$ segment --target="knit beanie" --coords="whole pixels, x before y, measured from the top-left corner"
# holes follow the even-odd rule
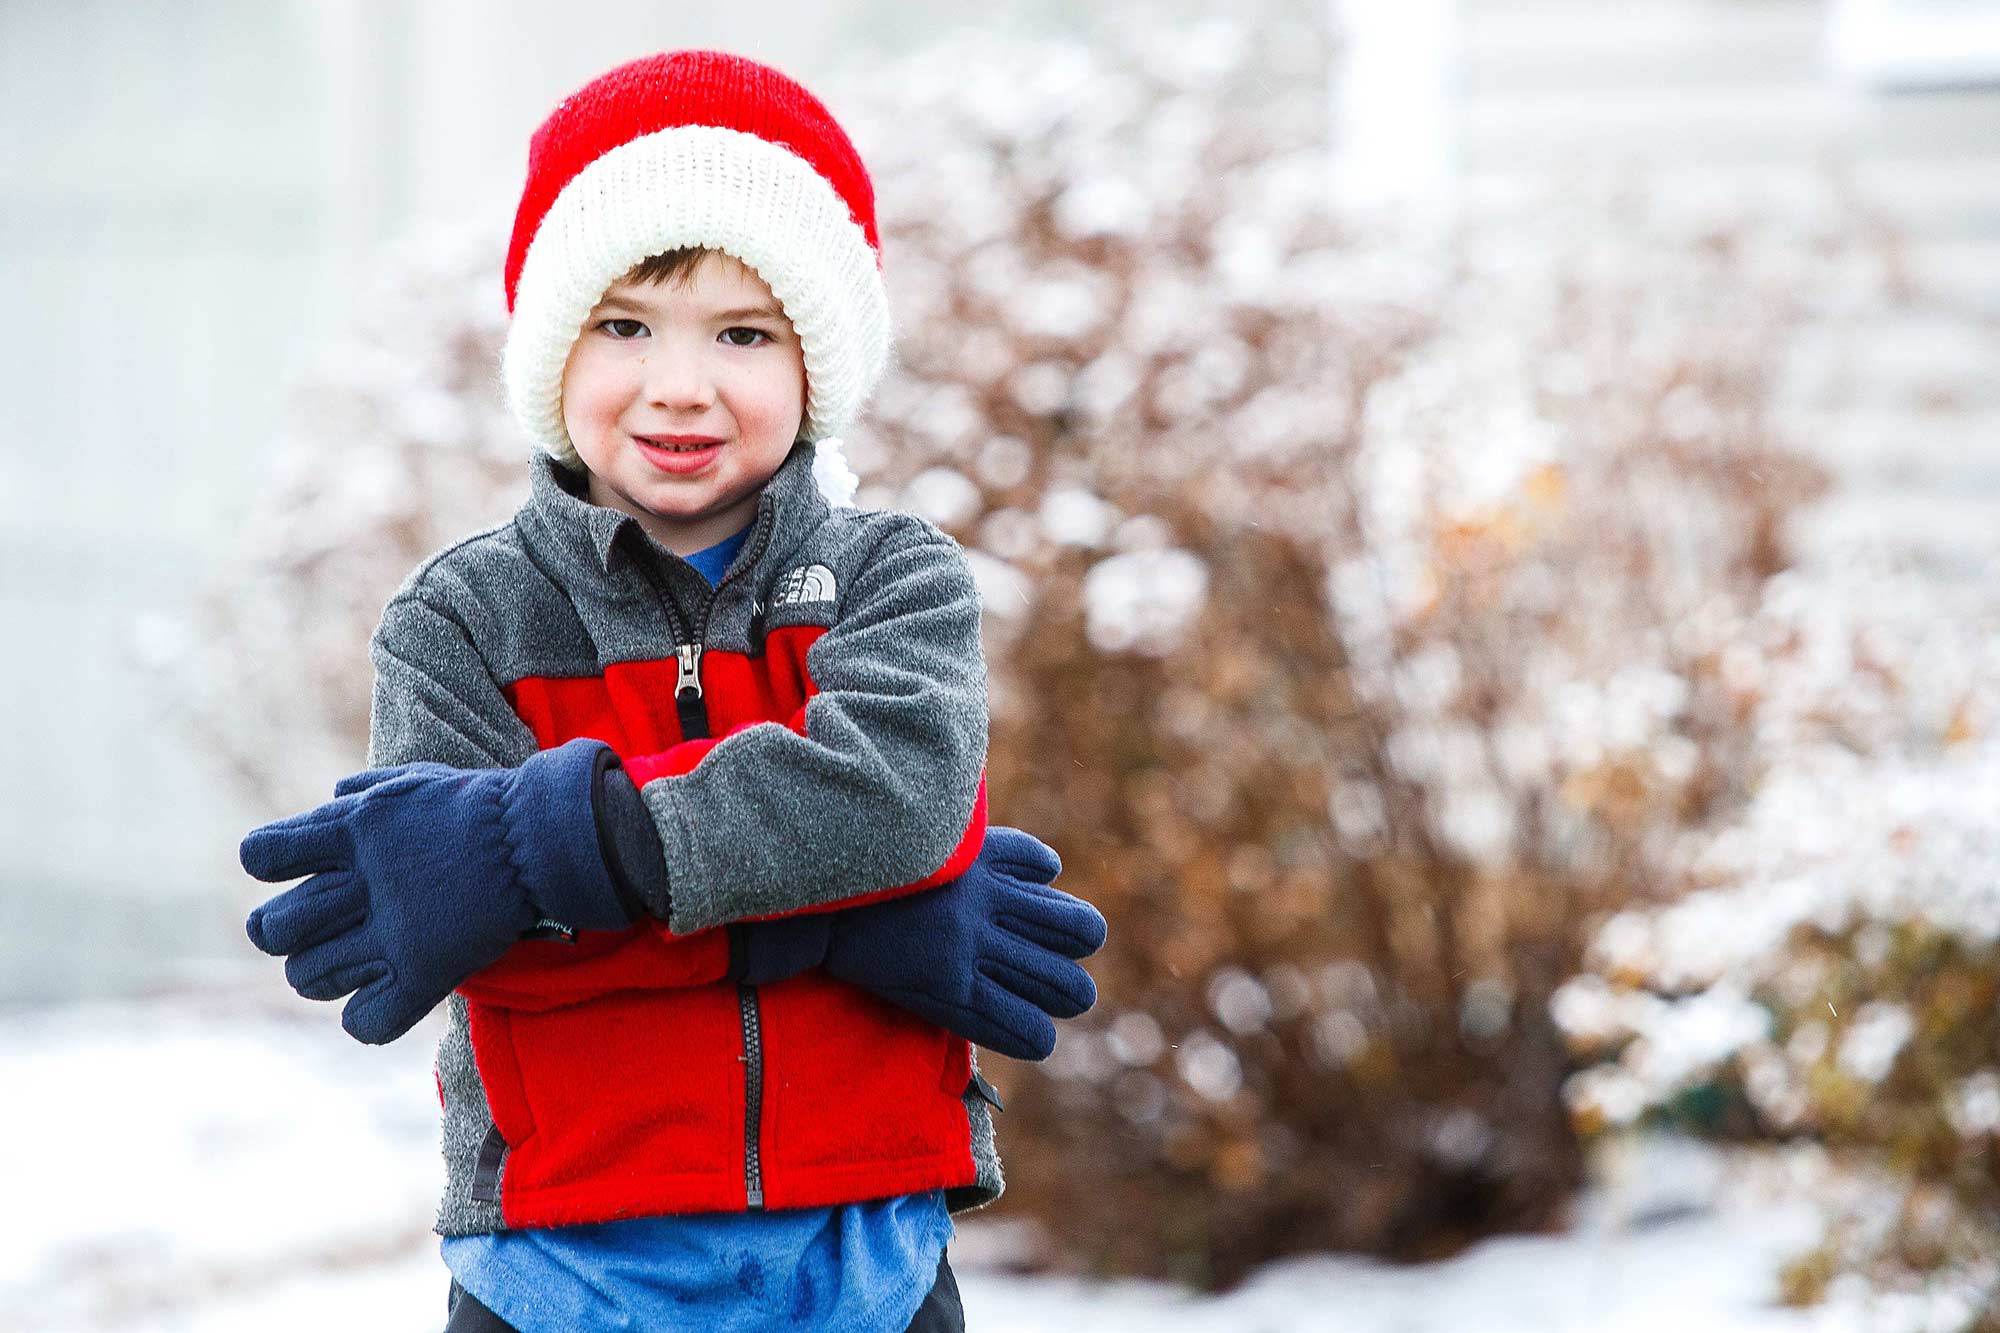
[[[636,59],[606,72],[565,98],[535,131],[504,272],[509,323],[501,372],[511,411],[538,447],[572,469],[583,466],[565,430],[561,407],[561,377],[572,346],[604,291],[642,260],[669,250],[700,245],[727,252],[755,271],[776,296],[801,341],[807,386],[803,439],[819,442],[822,460],[845,472],[844,460],[826,456],[856,416],[889,362],[891,333],[871,180],[845,132],[822,103],[795,80],[767,65],[716,50],[677,50]]]

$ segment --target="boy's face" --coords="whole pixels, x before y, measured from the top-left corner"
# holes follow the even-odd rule
[[[754,517],[758,493],[790,452],[803,422],[806,384],[801,342],[762,278],[731,255],[714,253],[704,257],[681,284],[614,284],[588,317],[567,359],[562,382],[562,414],[571,441],[590,473],[589,500],[631,515],[662,545],[684,557],[728,537]],[[676,453],[647,439],[676,435],[720,441],[693,452]]]

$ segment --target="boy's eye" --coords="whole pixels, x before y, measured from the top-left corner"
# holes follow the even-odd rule
[[[722,336],[730,346],[745,348],[756,346],[762,341],[774,341],[771,335],[761,330],[745,326],[734,326],[723,331]],[[641,321],[627,318],[612,318],[601,321],[598,327],[609,331],[614,340],[625,341],[636,339],[645,326]],[[738,339],[734,335],[750,335],[747,339]],[[630,333],[619,326],[630,326]]]

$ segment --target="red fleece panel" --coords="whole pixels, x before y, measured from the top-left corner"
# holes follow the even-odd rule
[[[939,1089],[959,1099],[971,1080],[971,1044],[967,1039],[950,1033],[951,1041]]]
[[[742,1155],[746,1076],[736,990],[724,985],[681,990],[632,992],[545,1012],[498,1011],[475,1004],[475,1052],[499,1128],[510,1146],[503,1184],[503,1218],[509,1227],[559,1225],[620,1214],[745,1207],[747,1193]]]
[[[505,691],[511,705],[545,749],[561,744],[561,740],[552,742],[547,738],[558,735],[563,740],[584,736],[600,740],[620,751],[626,745],[626,733],[620,717],[612,708],[601,677],[582,678],[523,678]]]
[[[726,930],[713,928],[682,937],[664,936],[642,921],[621,932],[581,931],[572,944],[556,940],[523,940],[511,946],[506,954],[461,983],[456,989],[470,999],[513,1010],[545,1011],[618,990],[702,985],[725,979],[730,952]]]
[[[512,707],[533,732],[542,748],[553,748],[582,735],[602,740],[622,756],[658,752],[681,742],[682,734],[673,698],[679,664],[672,659],[614,664],[601,676],[564,678],[525,677],[503,691]]]
[[[737,653],[710,651],[704,655],[704,679],[713,730],[721,734],[745,722],[792,718],[817,691],[806,666],[806,655],[826,630],[819,626],[799,626],[775,629],[766,636],[763,655],[752,658]]]
[[[523,1087],[523,1075],[509,1035],[512,1012],[473,1002],[467,1002],[468,1035],[480,1081],[496,1128],[509,1144],[523,1142],[532,1135],[533,1125]]]
[[[759,991],[767,1068],[761,1122],[767,1207],[800,1207],[852,1197],[859,1187],[878,1193],[935,1187],[940,1177],[970,1184],[975,1174],[961,1093],[967,1078],[945,1089],[948,1072],[957,1066],[963,1040],[861,989],[832,979],[816,969]],[[901,1172],[924,1184],[898,1183]]]
[[[683,736],[675,701],[679,662],[670,655],[667,659],[613,664],[605,669],[603,690],[611,708],[620,721],[630,744],[616,747],[621,757],[660,751],[682,742]],[[574,737],[565,733],[547,745],[558,745]]]

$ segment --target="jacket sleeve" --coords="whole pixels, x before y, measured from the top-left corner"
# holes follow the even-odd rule
[[[450,611],[411,590],[392,599],[369,646],[374,678],[367,762],[371,768],[429,761],[460,768],[518,768],[541,749],[535,736],[510,706],[461,623]],[[630,986],[680,986],[705,984],[722,978],[729,963],[729,943],[720,931],[680,939],[649,931],[636,941],[622,934],[586,931],[573,942],[527,938],[457,988],[470,997],[514,1008],[547,1008]],[[600,843],[616,878],[635,857],[600,817]],[[640,876],[647,880],[659,877],[654,867]],[[605,776],[624,781],[614,768]]]
[[[664,870],[657,853],[658,839],[650,814],[632,784],[692,772],[711,751],[730,737],[759,724],[745,722],[722,738],[707,738],[681,743],[663,751],[631,758],[628,772],[607,773],[604,788],[605,821],[616,831],[612,836],[621,847],[652,843],[646,865],[660,868],[657,877],[637,876],[636,895],[657,919],[670,914]],[[739,918],[746,922],[857,907],[940,885],[965,873],[977,859],[983,845],[988,823],[985,778],[982,770],[972,814],[954,850],[940,867],[920,879],[906,884],[781,911]],[[806,710],[800,707],[786,725],[803,736]]]
[[[980,639],[980,601],[969,563],[957,542],[921,520],[910,518],[888,530],[844,591],[838,617],[806,653],[812,693],[792,725],[770,721],[627,763],[661,839],[668,882],[667,928],[686,936],[725,922],[839,907],[942,881],[968,865],[984,838],[983,776],[987,736],[986,670]]]
[[[416,593],[401,593],[387,605],[369,648],[375,675],[371,707],[368,765],[375,768],[428,760],[467,769],[520,766],[541,749],[531,731],[510,706],[457,618]]]

